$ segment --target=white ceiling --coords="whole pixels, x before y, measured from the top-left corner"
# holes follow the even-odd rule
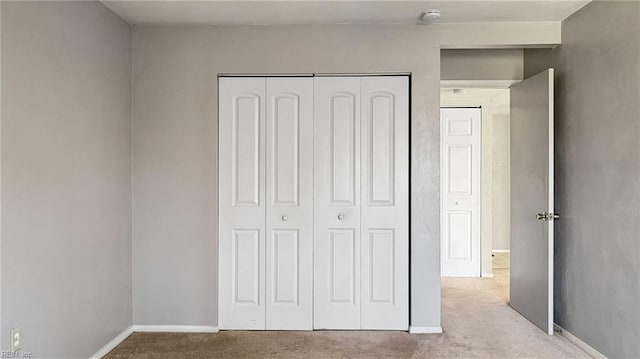
[[[333,0],[323,1],[309,0],[287,1],[271,1],[267,0],[247,1],[135,0],[102,0],[103,3],[132,24],[196,24],[229,25],[336,24],[342,23],[355,24],[413,24],[418,23],[420,14],[427,9],[440,9],[442,16],[438,23],[485,22],[561,21],[585,5],[590,0],[466,0],[410,1],[397,0],[387,1],[353,0]]]

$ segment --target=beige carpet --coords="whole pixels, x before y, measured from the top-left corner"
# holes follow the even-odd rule
[[[493,255],[493,262],[492,260],[493,265],[493,269],[509,269],[510,267],[510,253],[498,252],[494,252]]]
[[[445,278],[442,282],[442,323],[445,333],[437,335],[412,335],[405,332],[365,332],[343,331],[295,332],[224,332],[212,334],[135,333],[107,355],[107,359],[128,358],[169,358],[173,359],[188,358],[589,358],[589,356],[560,335],[549,336],[508,307],[508,269],[494,269],[495,278]]]

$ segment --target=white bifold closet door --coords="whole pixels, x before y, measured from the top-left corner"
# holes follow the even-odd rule
[[[314,80],[314,134],[315,138],[314,165],[314,233],[314,329],[375,329],[408,330],[408,193],[409,189],[408,168],[408,77],[319,77]]]
[[[313,176],[313,78],[220,78],[219,87],[219,211],[220,225],[219,250],[219,324],[221,329],[312,329],[312,324]]]

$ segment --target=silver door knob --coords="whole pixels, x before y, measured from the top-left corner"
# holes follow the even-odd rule
[[[344,215],[343,214],[339,214],[337,218],[339,219],[337,220],[343,220],[344,219]]]
[[[558,220],[560,217],[560,215],[556,213],[549,213],[548,215],[548,219],[551,220]]]
[[[288,219],[289,218],[285,215],[284,214],[281,218],[282,221],[287,221]]]

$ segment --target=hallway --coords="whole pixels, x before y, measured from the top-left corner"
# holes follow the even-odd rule
[[[587,354],[560,335],[548,336],[513,310],[507,305],[509,268],[494,268],[495,278],[442,278],[442,320],[444,333],[439,335],[412,335],[405,332],[337,331],[293,332],[223,332],[216,334],[135,333],[113,350],[106,358],[111,359],[134,358],[212,358],[267,357],[290,358],[302,357],[313,358],[341,357],[358,358],[386,357],[403,358],[515,358],[590,358]]]

